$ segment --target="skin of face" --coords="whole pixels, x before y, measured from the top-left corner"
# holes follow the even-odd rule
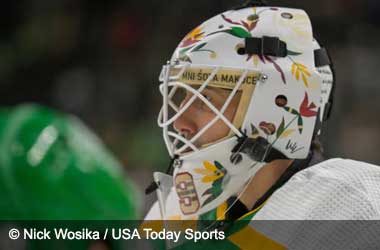
[[[191,139],[201,129],[209,123],[216,115],[203,101],[197,98],[187,109],[174,123],[175,130],[183,135],[187,139]],[[198,138],[194,144],[199,147],[216,141],[227,136],[231,129],[219,118],[215,123]],[[221,109],[231,92],[230,90],[208,87],[201,94],[207,99],[219,110]],[[237,92],[223,114],[230,121],[232,121],[235,115],[240,99],[241,94]],[[180,107],[187,103],[193,95],[190,91],[187,91],[184,100],[182,100]]]

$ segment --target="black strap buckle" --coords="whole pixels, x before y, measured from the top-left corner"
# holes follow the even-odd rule
[[[243,153],[248,155],[251,159],[255,161],[260,162],[264,161],[264,158],[270,149],[270,145],[264,138],[260,137],[259,137],[255,139],[247,137],[242,137],[244,138],[240,138],[238,144],[232,149],[232,153],[234,154]]]
[[[279,55],[280,47],[280,41],[276,36],[276,38],[264,36],[262,39],[262,54],[265,55],[270,55],[277,56]]]
[[[247,54],[254,54],[270,56],[281,57],[286,57],[287,55],[287,46],[285,42],[280,40],[278,37],[274,37],[264,36],[262,38],[258,38],[254,37],[245,38],[245,50]]]
[[[238,142],[232,150],[232,154],[230,158],[232,163],[237,164],[241,161],[241,157],[236,157],[242,153],[248,155],[251,159],[257,162],[270,162],[277,159],[289,159],[285,155],[276,149],[271,147],[273,146],[263,137],[251,138],[245,136],[238,139]]]

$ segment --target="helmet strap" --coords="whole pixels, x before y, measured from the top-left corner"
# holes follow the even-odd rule
[[[263,137],[252,138],[246,136],[238,138],[238,142],[236,146],[232,149],[232,153],[230,160],[233,164],[238,164],[242,158],[240,154],[243,153],[249,156],[253,160],[257,162],[270,162],[274,160],[281,159],[289,159],[283,153],[276,149],[272,147],[272,145]]]

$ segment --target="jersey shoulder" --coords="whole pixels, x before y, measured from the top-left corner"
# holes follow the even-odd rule
[[[319,177],[324,178],[338,179],[342,181],[354,181],[355,183],[360,182],[366,182],[370,179],[374,178],[378,178],[380,173],[380,166],[360,161],[348,159],[334,158],[322,162],[308,168],[302,171],[295,175],[296,176],[303,177],[307,178],[314,175]]]
[[[280,219],[309,220],[364,219],[370,219],[379,218],[380,210],[380,167],[372,164],[353,160],[336,158],[325,161],[310,167],[296,174],[270,197],[266,204],[259,212],[255,218],[258,219]]]

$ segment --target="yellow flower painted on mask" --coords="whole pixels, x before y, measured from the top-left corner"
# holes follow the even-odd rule
[[[191,32],[186,35],[180,44],[179,47],[181,47],[181,48],[189,46],[201,40],[204,36],[204,32],[203,32],[201,27],[194,28]]]
[[[207,161],[205,161],[203,162],[204,168],[198,168],[194,169],[195,172],[199,174],[203,175],[203,178],[200,180],[204,183],[213,182],[223,177],[224,175],[223,171],[219,169],[213,164]]]
[[[301,76],[304,83],[305,87],[308,87],[309,85],[308,80],[307,78],[311,76],[311,74],[305,65],[302,65],[304,64],[294,62],[292,65],[291,70],[292,75],[294,75],[297,81],[300,79],[300,75]]]

